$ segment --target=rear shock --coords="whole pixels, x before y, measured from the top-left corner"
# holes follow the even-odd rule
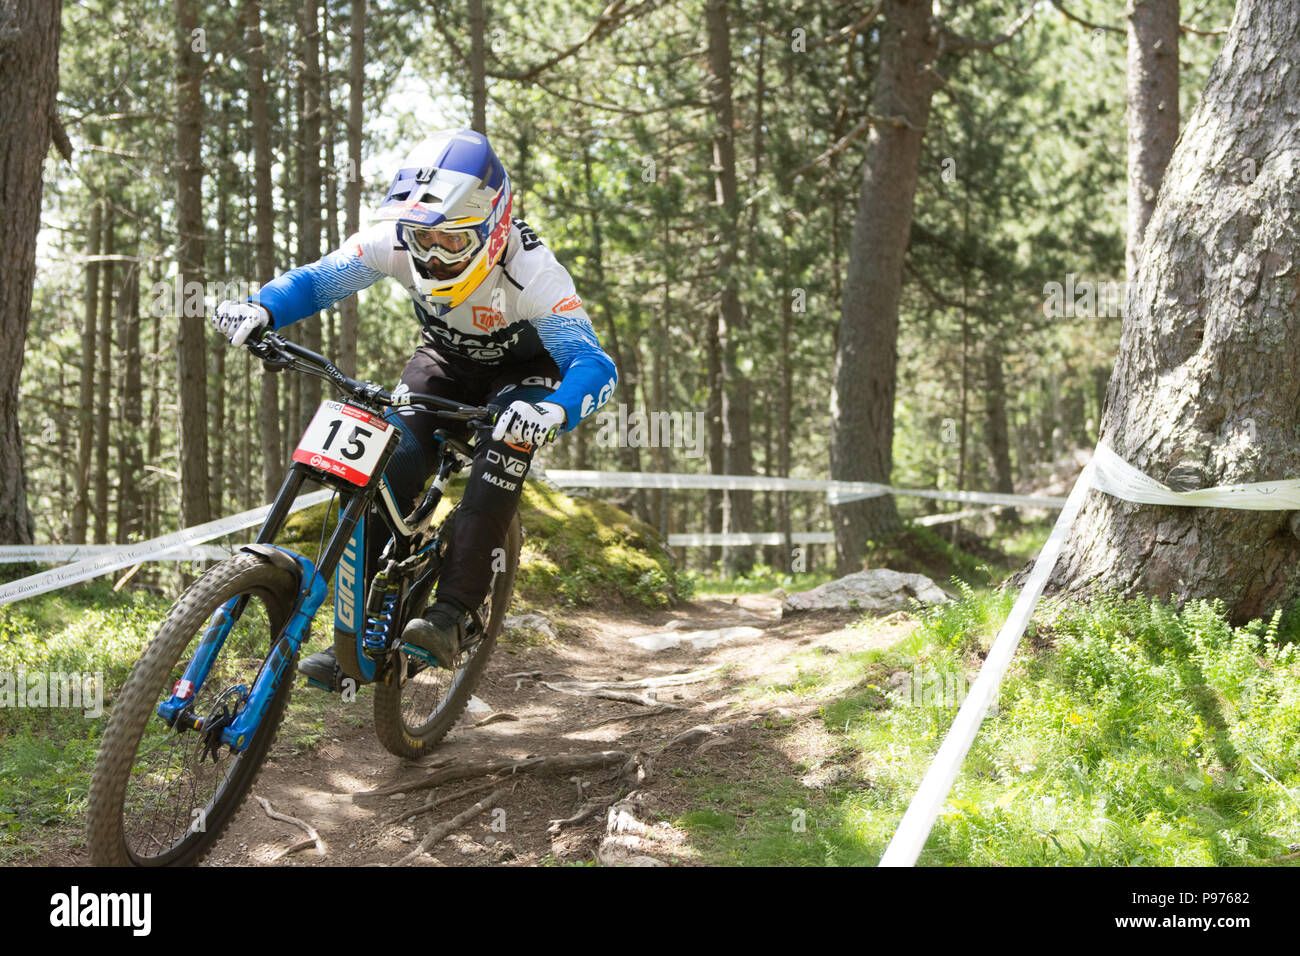
[[[379,662],[383,660],[387,651],[394,612],[397,600],[396,590],[390,587],[386,568],[375,576],[367,604],[367,621],[362,643],[364,653],[372,660]]]

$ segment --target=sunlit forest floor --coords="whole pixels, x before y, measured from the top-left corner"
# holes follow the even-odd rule
[[[1046,527],[1030,524],[989,544],[1015,560],[981,570],[978,556],[948,555],[967,572],[941,582],[959,598],[951,604],[875,618],[816,614],[782,620],[772,589],[810,587],[821,575],[790,581],[763,568],[742,579],[699,578],[693,601],[670,608],[572,608],[555,615],[557,637],[503,644],[478,694],[490,707],[519,719],[457,728],[439,752],[458,759],[610,749],[653,753],[653,773],[643,789],[644,852],[669,864],[868,865],[878,861],[1014,598],[996,582],[1040,546]],[[1100,600],[1085,605],[1044,602],[920,860],[923,865],[1254,865],[1300,861],[1300,616],[1293,613],[1234,629],[1212,604],[1173,610],[1145,601]],[[368,691],[350,707],[300,686],[256,790],[282,811],[312,820],[331,847],[326,859],[300,852],[279,865],[392,862],[435,821],[382,826],[405,803],[353,799],[353,793],[409,778],[417,769],[384,753],[372,734]],[[88,776],[106,718],[88,719],[79,712],[0,708],[0,862],[85,862],[82,832]],[[118,688],[168,602],[95,584],[0,607],[0,667],[103,672],[107,687]],[[486,816],[435,848],[430,864],[591,865],[606,835],[604,815],[551,834],[549,824],[578,810],[585,792],[568,779],[522,781],[506,805],[508,827],[494,832]],[[715,675],[660,695],[674,709],[648,717],[635,705],[555,694],[518,673],[629,679],[716,666]],[[300,835],[269,820],[250,800],[211,862],[265,864]],[[743,639],[709,649],[650,652],[628,643],[637,634],[737,625],[754,628]],[[602,794],[613,785],[594,774],[585,794]]]

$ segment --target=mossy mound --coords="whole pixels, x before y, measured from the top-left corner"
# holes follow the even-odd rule
[[[653,528],[614,506],[593,498],[573,497],[535,481],[526,482],[519,513],[524,535],[519,574],[516,581],[516,598],[538,606],[582,606],[632,603],[649,607],[673,606],[681,596],[677,572],[663,539]],[[315,556],[326,517],[326,503],[291,514],[277,544]],[[440,509],[444,513],[456,501],[456,494],[449,494]],[[331,505],[330,525],[338,508]]]

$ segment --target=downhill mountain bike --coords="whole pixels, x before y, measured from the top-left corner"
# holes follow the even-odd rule
[[[452,476],[472,460],[471,434],[494,423],[499,408],[469,406],[418,392],[394,395],[373,384],[352,379],[317,354],[268,331],[248,346],[271,370],[289,369],[328,380],[344,398],[322,402],[294,452],[289,470],[254,543],[208,570],[174,603],[117,697],[99,752],[89,793],[88,844],[96,865],[187,865],[199,862],[220,838],[249,792],[286,710],[297,659],[333,574],[335,587],[334,646],[346,689],[372,682],[375,729],[384,748],[397,755],[414,759],[436,745],[460,717],[496,643],[512,595],[521,539],[517,515],[499,554],[487,598],[470,616],[454,667],[441,667],[422,649],[400,643],[404,623],[423,610],[446,560],[456,509],[435,524],[435,513]],[[397,422],[383,417],[383,409],[411,405],[436,413],[443,450],[435,477],[413,512],[403,515],[382,473],[400,440]],[[326,543],[326,519],[316,560],[274,544],[302,485],[310,479],[336,491],[338,518]]]

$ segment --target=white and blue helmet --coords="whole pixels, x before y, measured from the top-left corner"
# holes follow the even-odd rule
[[[395,220],[398,239],[409,254],[416,282],[427,299],[452,307],[459,305],[481,284],[503,254],[511,226],[512,189],[508,176],[485,136],[469,129],[436,132],[413,149],[396,174],[382,203],[371,216],[374,221]]]

